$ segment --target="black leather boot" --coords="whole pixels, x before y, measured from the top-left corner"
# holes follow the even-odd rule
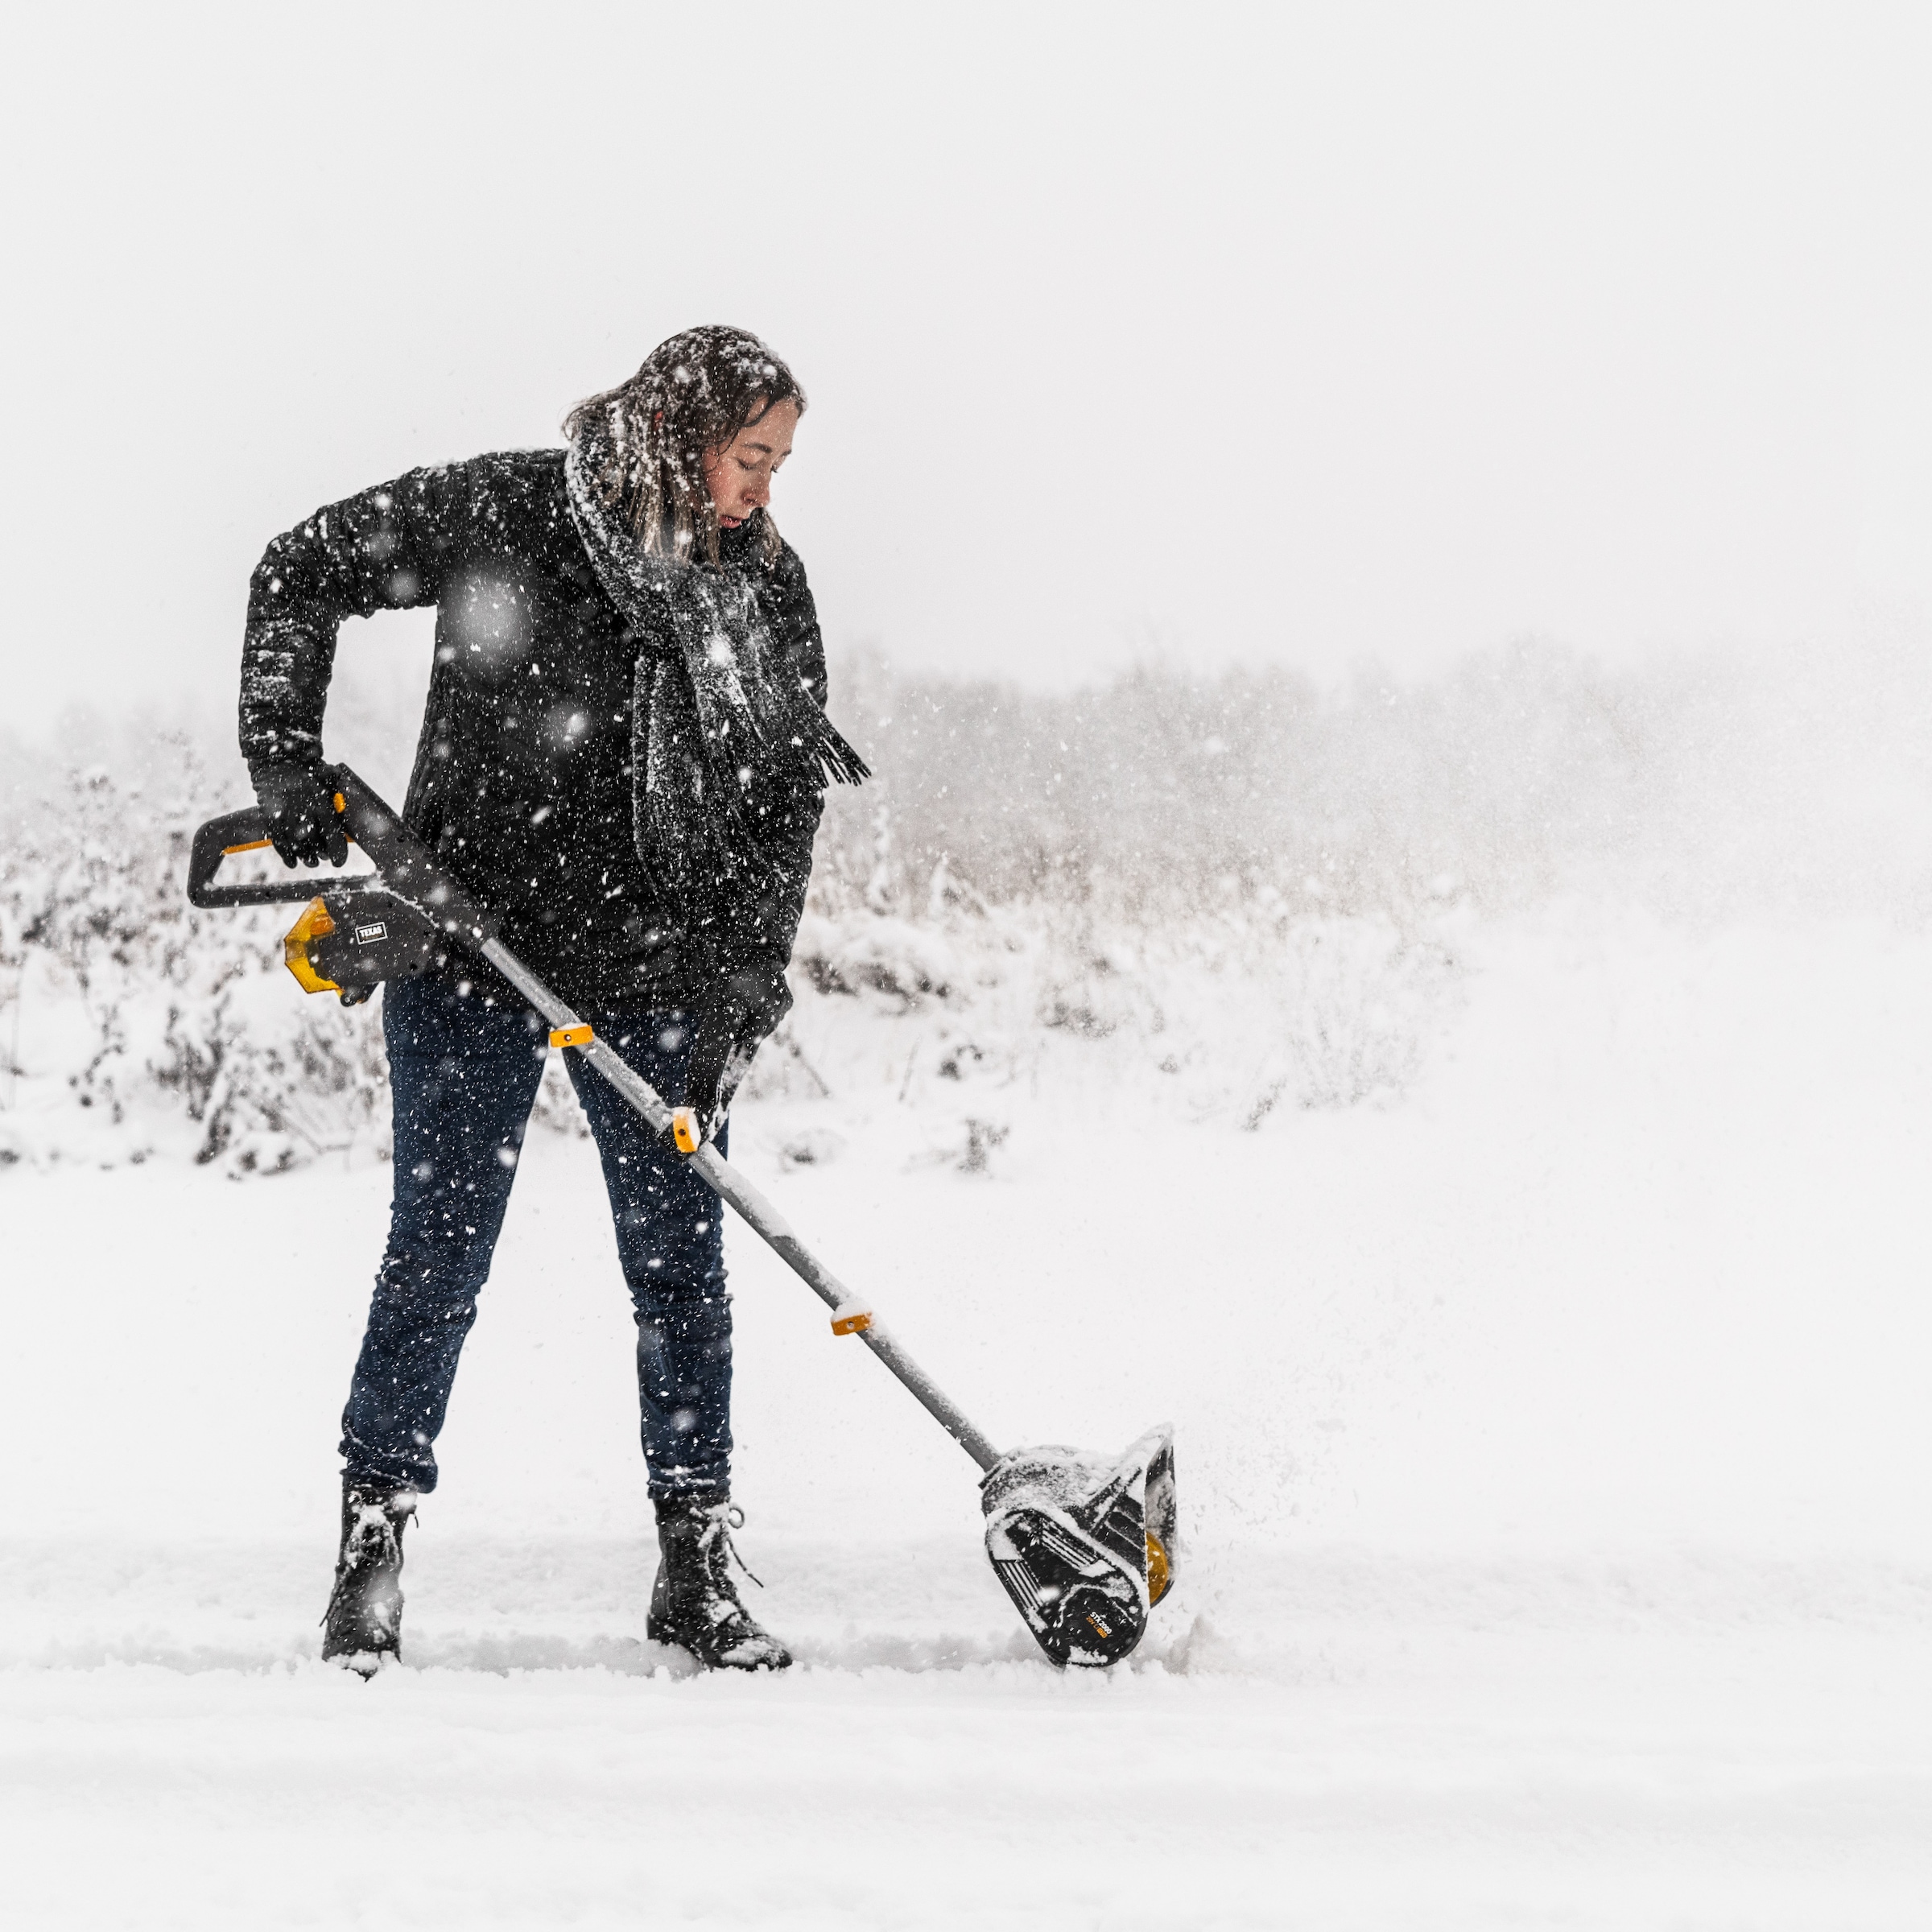
[[[323,1657],[368,1678],[376,1674],[384,1655],[399,1657],[403,1532],[417,1505],[419,1493],[411,1489],[345,1480],[343,1494],[341,1539],[334,1585],[324,1618]]]
[[[651,1641],[683,1647],[706,1667],[777,1670],[793,1662],[784,1645],[760,1627],[744,1608],[726,1567],[729,1558],[745,1567],[731,1541],[731,1530],[742,1525],[743,1515],[723,1494],[654,1498],[661,1558],[650,1602],[646,1631]]]

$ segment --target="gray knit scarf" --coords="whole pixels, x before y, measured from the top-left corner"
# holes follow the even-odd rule
[[[771,634],[762,600],[762,568],[757,564],[685,563],[644,552],[596,481],[605,468],[601,427],[572,443],[564,465],[569,510],[602,588],[646,644],[637,664],[634,709],[634,805],[636,844],[647,873],[693,930],[717,924],[722,905],[777,882],[769,875],[787,863],[788,832],[802,810],[815,810],[828,782],[860,783],[869,768],[828,720]]]

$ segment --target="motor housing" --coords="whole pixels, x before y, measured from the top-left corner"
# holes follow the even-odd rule
[[[386,980],[415,977],[442,963],[447,956],[446,939],[435,921],[408,901],[382,886],[359,885],[332,887],[310,902],[284,939],[285,963],[307,993],[335,992],[345,1005],[360,1004]]]

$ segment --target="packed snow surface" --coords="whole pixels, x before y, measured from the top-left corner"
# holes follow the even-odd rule
[[[591,1148],[566,1133],[533,1135],[440,1450],[444,1477],[409,1534],[405,1662],[366,1686],[316,1661],[335,1527],[333,1438],[385,1220],[387,1170],[365,1149],[242,1183],[167,1155],[103,1170],[74,1157],[0,1172],[9,1334],[0,1439],[8,1480],[0,1614],[4,1917],[19,1926],[975,1927],[1922,1927],[1932,1917],[1932,1420],[1926,1178],[1932,942],[1880,922],[1699,927],[1563,902],[1455,935],[1455,991],[1430,1004],[1406,1086],[1355,1104],[1204,1110],[1131,1033],[1063,1037],[1026,1066],[938,1051],[932,1012],[857,994],[801,997],[795,1037],[831,1093],[781,1081],[739,1109],[735,1158],[996,1440],[1121,1447],[1154,1421],[1175,1422],[1183,1534],[1177,1586],[1128,1666],[1062,1676],[1034,1650],[984,1560],[972,1465],[749,1236],[735,1238],[739,1494],[756,1611],[799,1655],[781,1679],[704,1677],[642,1637],[650,1569],[627,1314]]]

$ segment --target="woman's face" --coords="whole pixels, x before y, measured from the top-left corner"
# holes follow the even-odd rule
[[[795,401],[788,400],[770,407],[758,420],[742,429],[729,445],[705,456],[702,473],[721,529],[734,529],[769,502],[773,476],[790,455],[799,422],[799,409]]]

